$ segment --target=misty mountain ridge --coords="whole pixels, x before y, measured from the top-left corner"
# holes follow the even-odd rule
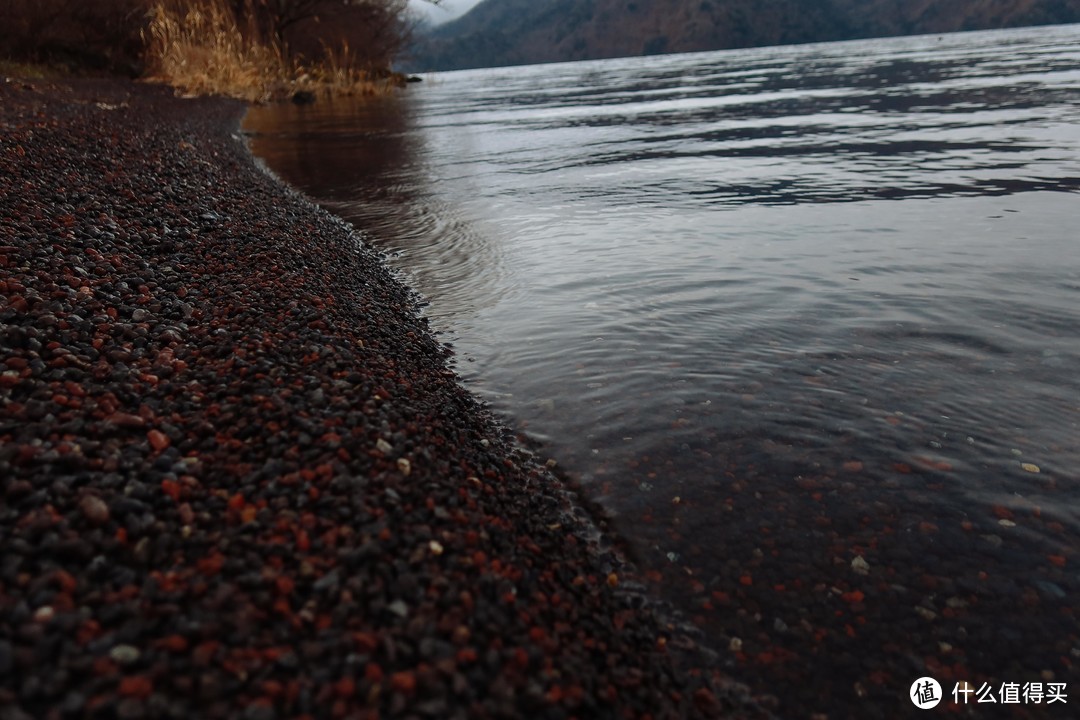
[[[447,70],[775,45],[1080,22],[1080,0],[484,0],[464,16],[421,34],[405,66],[412,71]]]

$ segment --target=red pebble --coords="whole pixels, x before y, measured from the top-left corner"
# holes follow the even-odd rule
[[[108,657],[99,657],[93,661],[93,670],[96,675],[100,676],[111,675],[117,672],[118,668],[116,664]]]
[[[353,632],[352,637],[359,651],[365,653],[372,653],[379,647],[379,640],[376,634],[364,632]]]
[[[131,428],[142,428],[145,424],[144,419],[137,415],[126,413],[114,413],[109,417],[109,421],[117,426]]]
[[[202,575],[212,576],[217,574],[222,568],[224,564],[224,556],[215,552],[209,556],[199,559],[196,563],[197,568]]]
[[[855,591],[843,593],[841,597],[845,601],[849,603],[859,603],[863,601],[865,596],[863,592],[859,590],[855,590]]]
[[[215,655],[219,645],[216,641],[206,641],[195,647],[192,653],[192,661],[197,666],[203,666],[208,665]]]
[[[188,640],[183,636],[178,634],[174,634],[164,638],[157,643],[159,647],[175,653],[181,653],[186,651],[188,647]]]
[[[161,431],[155,429],[149,431],[146,435],[151,446],[154,450],[159,452],[169,447],[170,441],[168,437]]]
[[[351,697],[355,691],[355,683],[351,677],[344,677],[335,684],[334,689],[337,694],[342,697]]]
[[[71,574],[64,570],[61,569],[56,571],[54,576],[61,589],[66,593],[71,593],[77,588],[77,581]]]
[[[175,501],[179,499],[181,489],[178,483],[174,481],[166,479],[161,481],[161,487],[163,492]]]
[[[150,680],[144,676],[130,676],[122,679],[118,688],[118,693],[123,696],[144,698],[149,696],[153,690],[153,686]]]
[[[76,640],[81,645],[85,645],[100,635],[101,631],[100,624],[96,621],[91,619],[84,622],[79,628],[76,634]]]
[[[393,674],[390,679],[391,686],[394,690],[405,693],[410,693],[414,691],[416,687],[416,678],[414,673],[410,671],[401,671]]]

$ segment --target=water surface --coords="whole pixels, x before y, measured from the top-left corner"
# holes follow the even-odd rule
[[[906,699],[911,682],[924,674],[938,678],[951,705],[955,683],[1062,682],[1079,694],[1080,634],[1075,607],[1080,541],[1080,26],[1072,26],[444,73],[386,100],[252,110],[253,148],[277,173],[365,231],[430,301],[429,315],[458,351],[458,369],[473,389],[528,435],[612,515],[648,582],[700,626],[732,675],[758,694],[775,696],[782,717],[897,717],[915,709]],[[1066,717],[1060,703],[1015,707],[1021,717]]]

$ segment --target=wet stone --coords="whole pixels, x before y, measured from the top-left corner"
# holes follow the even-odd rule
[[[83,694],[76,692],[72,692],[65,696],[60,707],[63,713],[69,715],[74,715],[82,710],[86,703],[86,698]]]
[[[7,488],[5,494],[9,500],[17,500],[30,495],[33,491],[33,486],[27,481],[18,480],[10,483]]]
[[[147,717],[146,706],[144,702],[135,698],[125,698],[118,703],[116,712],[118,720],[141,720]]]
[[[12,671],[14,663],[14,655],[11,643],[4,639],[0,639],[0,675],[6,675]]]
[[[273,706],[266,704],[251,705],[246,708],[243,716],[245,720],[276,720],[278,716],[276,711]]]

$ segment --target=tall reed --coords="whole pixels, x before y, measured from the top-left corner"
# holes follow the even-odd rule
[[[288,97],[302,91],[317,94],[375,94],[400,84],[400,77],[386,72],[379,76],[354,66],[347,43],[340,48],[327,48],[323,60],[317,63],[304,63],[302,59],[290,58],[277,39],[264,37],[251,28],[242,28],[225,0],[191,0],[184,2],[157,0],[150,10],[151,18],[145,34],[147,75],[149,80],[164,82],[190,94],[219,94],[251,101],[260,101]]]

